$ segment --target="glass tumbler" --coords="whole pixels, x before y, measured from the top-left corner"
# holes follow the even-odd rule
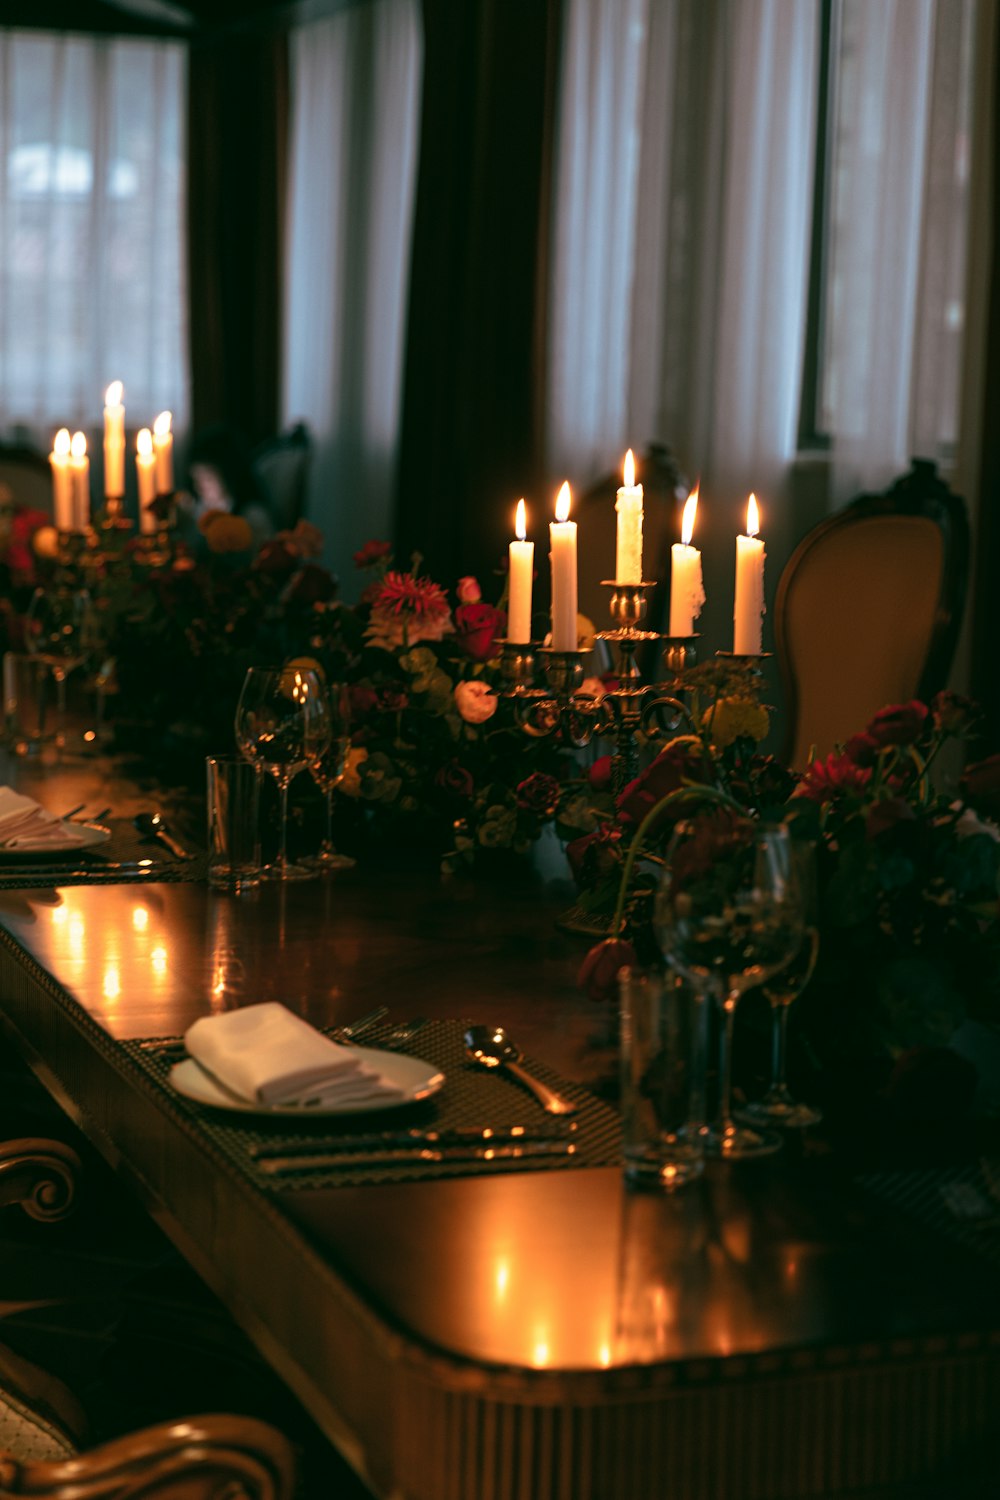
[[[704,1165],[706,1037],[708,1002],[676,975],[643,974],[624,968],[619,975],[621,1034],[621,1090],[625,1178],[632,1185],[673,1189],[700,1176]]]

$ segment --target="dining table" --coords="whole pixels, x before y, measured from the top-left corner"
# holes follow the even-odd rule
[[[635,1190],[622,1177],[614,1008],[583,996],[574,979],[587,944],[558,924],[573,895],[562,868],[514,862],[488,877],[441,878],[433,865],[401,850],[312,881],[264,882],[236,895],[206,882],[198,798],[160,786],[154,770],[97,753],[43,762],[2,752],[0,778],[55,811],[108,809],[109,849],[41,864],[0,854],[0,1024],[6,1039],[176,1247],[375,1496],[396,1500],[799,1500],[814,1497],[976,1494],[987,1481],[1000,1385],[1000,1228],[948,1213],[977,1164],[962,1162],[859,1171],[807,1137],[766,1161],[711,1164],[699,1181],[676,1192]],[[202,1102],[177,1088],[185,1031],[196,1019],[271,1000],[333,1034],[367,1017],[354,1043],[417,1058],[444,1081],[432,1094],[374,1114],[303,1119]],[[462,1041],[470,1025],[504,1026],[538,1076],[575,1106],[555,1119],[515,1077],[477,1066]],[[159,810],[196,857],[184,861],[136,833],[135,817]]]

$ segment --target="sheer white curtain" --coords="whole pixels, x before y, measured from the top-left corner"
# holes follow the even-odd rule
[[[976,0],[842,0],[837,96],[833,144],[827,321],[829,332],[823,398],[825,422],[833,436],[837,496],[844,499],[860,488],[879,488],[905,468],[912,454],[947,460],[957,437],[968,212],[972,45]]]
[[[327,533],[327,557],[345,580],[350,576],[350,555],[369,537],[386,537],[390,527],[396,457],[422,63],[422,35],[419,0],[379,0],[298,29],[292,36],[293,131],[287,267],[284,372],[284,415],[307,421],[317,445],[310,483],[309,515]]]
[[[173,410],[178,428],[185,425],[188,402],[184,229],[186,60],[182,45],[0,29],[0,428],[24,427],[47,443],[53,426],[98,427],[105,388],[114,378],[124,381],[127,410],[145,426],[162,407]]]
[[[771,487],[794,450],[803,338],[814,126],[816,7],[796,0],[627,0],[571,0],[562,87],[558,169],[559,222],[553,271],[548,430],[550,464],[585,479],[617,462],[624,447],[661,437],[675,448],[687,468],[718,489]],[[591,121],[598,109],[614,119],[613,129]]]

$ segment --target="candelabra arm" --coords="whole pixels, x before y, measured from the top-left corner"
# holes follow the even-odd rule
[[[688,706],[681,700],[673,695],[656,693],[655,689],[643,703],[641,715],[641,726],[644,733],[651,739],[655,740],[666,734],[676,734],[681,723],[685,723],[689,733],[698,734],[698,728]],[[669,722],[664,722],[664,716],[669,711],[671,718]]]

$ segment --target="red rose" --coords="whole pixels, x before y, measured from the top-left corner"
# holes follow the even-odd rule
[[[624,788],[616,800],[619,810],[638,824],[662,798],[686,785],[694,783],[706,784],[712,781],[711,766],[706,759],[703,745],[697,737],[689,736],[672,740],[652,763]]]
[[[826,803],[842,793],[862,794],[870,781],[872,773],[870,768],[860,766],[846,754],[831,753],[823,760],[816,760],[806,769],[795,795],[802,796],[818,803]]]
[[[473,778],[470,772],[453,758],[439,768],[435,776],[435,785],[452,796],[466,800],[472,796],[474,788]]]
[[[588,888],[619,866],[623,834],[623,830],[614,824],[602,823],[595,830],[572,841],[566,847],[565,853],[577,886],[583,889]]]
[[[378,700],[375,690],[367,683],[350,684],[349,693],[351,716],[354,720],[363,719],[375,710]]]
[[[329,601],[337,595],[337,585],[335,579],[326,569],[312,563],[305,563],[294,576],[288,594],[289,601],[301,604],[310,604]]]
[[[859,767],[872,767],[876,761],[880,745],[873,735],[866,731],[853,736],[844,744],[844,753],[846,757]]]
[[[353,556],[353,561],[355,566],[360,569],[367,569],[378,565],[391,559],[392,551],[391,543],[384,541],[370,540],[358,551]]]
[[[456,641],[470,658],[476,661],[486,661],[496,654],[496,640],[504,634],[506,618],[503,612],[484,602],[461,604],[455,611],[454,617]]]
[[[400,712],[407,707],[409,700],[409,694],[403,689],[394,685],[385,685],[378,690],[377,696],[378,706],[382,711],[393,713]]]
[[[982,760],[966,766],[961,782],[961,788],[966,799],[978,813],[993,819],[1000,817],[1000,754],[994,754]]]
[[[610,755],[604,755],[597,758],[587,771],[587,778],[590,786],[594,791],[601,792],[609,790],[612,784],[612,763]]]
[[[558,804],[561,789],[558,781],[553,776],[540,772],[535,772],[519,784],[516,790],[517,807],[543,818],[550,817],[555,811]]]
[[[889,706],[879,711],[866,726],[866,735],[873,739],[879,749],[910,745],[920,738],[929,717],[929,711],[926,705],[915,699],[906,704]]]
[[[580,967],[577,977],[578,987],[584,990],[590,999],[598,1002],[613,1000],[617,997],[617,979],[621,969],[636,965],[637,956],[633,945],[626,940],[618,938],[608,938],[591,948]]]

